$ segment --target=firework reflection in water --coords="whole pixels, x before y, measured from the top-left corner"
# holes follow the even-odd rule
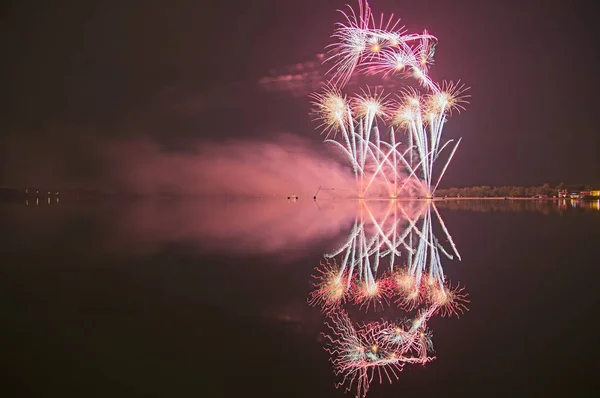
[[[463,287],[452,286],[446,278],[442,266],[442,258],[461,259],[458,251],[434,203],[429,201],[399,201],[369,202],[363,201],[347,238],[336,250],[326,254],[315,275],[315,290],[310,294],[309,304],[320,307],[327,316],[326,350],[330,354],[335,374],[341,377],[339,384],[349,390],[355,387],[357,397],[365,396],[373,379],[392,381],[398,377],[405,364],[424,364],[433,360],[432,332],[427,327],[428,320],[435,315],[445,316],[460,315],[467,310],[468,299]],[[352,303],[365,311],[378,310],[391,305],[404,313],[404,317],[394,322],[384,320],[355,325],[344,306]],[[448,241],[449,247],[444,249],[434,232],[434,226]]]

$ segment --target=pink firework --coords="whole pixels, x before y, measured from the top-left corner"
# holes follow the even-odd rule
[[[400,307],[408,311],[409,311],[417,307],[423,301],[423,293],[414,275],[411,274],[407,268],[399,268],[393,275],[394,290],[399,294],[396,302]]]
[[[470,302],[467,291],[465,293],[465,288],[458,285],[451,287],[449,283],[447,283],[441,286],[437,285],[432,285],[427,294],[429,301],[438,308],[437,313],[443,317],[458,316],[461,314],[469,310],[467,306]]]
[[[358,12],[348,6],[350,12],[340,11],[346,21],[337,24],[333,37],[337,42],[329,46],[329,56],[326,61],[335,62],[329,72],[333,72],[333,81],[336,85],[343,86],[347,83],[357,67],[361,66],[363,71],[368,73],[381,72],[385,75],[394,71],[412,71],[417,78],[428,85],[433,82],[424,78],[427,74],[429,65],[432,61],[434,45],[437,39],[426,31],[422,34],[406,34],[406,30],[400,23],[400,19],[392,15],[387,18],[381,15],[377,23],[367,1],[359,0]]]
[[[327,73],[332,75],[324,94],[314,95],[320,127],[327,133],[327,142],[339,148],[349,159],[359,187],[358,198],[365,198],[371,188],[370,194],[392,198],[423,191],[426,197],[432,197],[456,151],[460,142],[452,139],[442,142],[443,127],[453,110],[460,111],[466,102],[465,87],[459,84],[447,83],[440,85],[429,76],[429,69],[433,63],[437,38],[426,30],[410,35],[395,16],[375,18],[367,1],[358,0],[358,10],[341,11],[343,18],[342,22],[337,23],[332,37],[336,42],[328,46],[330,55],[324,61],[334,63]],[[367,93],[351,100],[351,107],[340,91],[349,81],[353,75],[360,73],[371,75],[380,74],[384,80],[391,74],[413,78],[423,90],[428,93],[418,105],[411,105],[408,97],[400,103],[398,109],[390,109],[384,95]],[[450,153],[443,157],[445,164],[439,171],[434,165],[444,150]],[[407,133],[408,143],[397,139],[398,127]],[[377,118],[392,120],[391,125],[377,124]],[[342,133],[342,140],[335,141],[337,131]]]
[[[341,271],[334,260],[331,264],[328,259],[321,262],[320,266],[316,268],[317,274],[312,277],[317,281],[313,284],[317,289],[310,293],[308,302],[312,306],[320,305],[322,309],[326,313],[345,302],[346,298],[346,294],[349,290],[347,285],[343,282],[347,279],[346,273]]]
[[[335,374],[343,378],[335,387],[345,386],[346,393],[356,386],[356,397],[365,397],[372,381],[377,376],[381,384],[385,378],[391,383],[394,379],[398,380],[405,364],[424,364],[433,360],[427,353],[431,348],[431,334],[422,327],[409,332],[392,323],[386,322],[376,322],[367,324],[357,329],[352,323],[346,313],[342,311],[335,311],[330,314],[330,319],[326,324],[329,329],[329,333],[323,335],[329,345],[324,349],[330,354]],[[396,338],[399,334],[402,338]]]
[[[373,281],[362,280],[355,283],[352,288],[351,293],[355,304],[359,305],[361,309],[364,307],[367,313],[371,309],[376,310],[380,309],[389,304],[389,298],[393,292],[393,288],[390,284],[389,278],[383,278]]]
[[[436,39],[432,36],[425,30],[420,38],[420,42],[418,48],[418,60],[421,71],[422,69],[426,75],[429,68],[433,63],[433,59],[435,52]]]
[[[323,93],[316,93],[311,95],[313,108],[313,113],[315,116],[315,120],[320,122],[319,127],[328,139],[330,135],[335,137],[338,131],[345,129],[349,122],[348,117],[348,102],[345,96],[334,85],[327,84]]]

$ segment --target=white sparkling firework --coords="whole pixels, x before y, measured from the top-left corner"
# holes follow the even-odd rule
[[[314,111],[326,136],[326,141],[338,147],[349,159],[357,179],[359,198],[382,195],[393,198],[401,196],[421,196],[432,197],[458,147],[460,141],[449,140],[442,144],[443,127],[453,111],[463,110],[468,96],[464,85],[444,82],[440,85],[434,82],[428,74],[432,63],[437,39],[426,30],[420,34],[408,34],[398,19],[392,16],[386,20],[382,15],[377,24],[367,1],[359,0],[358,11],[342,12],[345,21],[337,24],[333,37],[337,41],[329,47],[329,56],[325,62],[332,62],[330,82],[323,93],[313,95]],[[348,100],[341,90],[355,73],[386,75],[399,73],[412,78],[426,91],[423,95],[412,89],[402,92],[395,106],[391,105],[382,91],[373,93],[368,89]],[[445,149],[449,151],[446,162],[439,171],[433,166]],[[401,133],[406,134],[407,143],[401,142]],[[338,131],[342,139],[337,140]]]
[[[362,71],[373,72],[370,66],[376,65],[376,69],[390,72],[399,71],[412,73],[424,80],[427,87],[433,88],[432,82],[426,80],[428,68],[431,63],[437,38],[425,31],[421,34],[406,34],[406,29],[392,13],[385,23],[383,13],[379,19],[379,23],[375,23],[375,18],[367,1],[359,0],[358,12],[348,6],[349,11],[339,10],[345,21],[336,24],[336,28],[332,36],[337,41],[329,46],[329,55],[326,61],[334,63],[329,71],[333,74],[332,81],[337,85],[344,86],[349,80],[358,67],[365,67]],[[399,59],[403,60],[401,69],[398,63]]]

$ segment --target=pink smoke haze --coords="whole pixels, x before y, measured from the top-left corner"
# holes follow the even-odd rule
[[[349,228],[356,214],[357,202],[348,200],[337,203],[315,203],[313,199],[295,202],[284,199],[252,200],[225,202],[188,200],[166,203],[158,201],[148,201],[136,204],[126,209],[118,221],[116,241],[126,246],[158,248],[167,243],[174,242],[186,242],[199,245],[204,249],[214,249],[240,255],[272,253],[284,251],[290,252],[306,250],[313,242],[330,239]]]
[[[146,195],[146,199],[125,205],[107,202],[102,206],[86,209],[83,214],[95,215],[110,233],[101,239],[110,246],[126,250],[137,248],[148,250],[159,250],[165,243],[186,242],[205,248],[225,249],[232,253],[271,253],[284,250],[301,252],[317,241],[343,239],[358,215],[365,211],[365,203],[351,198],[356,197],[357,187],[356,179],[336,148],[313,143],[309,139],[283,134],[269,141],[238,140],[221,143],[198,143],[186,152],[166,151],[157,144],[147,140],[120,142],[96,146],[106,165],[103,180],[99,185],[113,188],[117,192],[122,190]],[[386,217],[391,201],[370,201],[368,207],[375,217]],[[67,213],[80,211],[79,206],[72,207],[61,200],[60,209]],[[165,193],[179,200],[159,200]],[[313,198],[320,186],[324,187],[317,195],[317,202]],[[192,198],[195,194],[203,199]],[[64,222],[59,218],[56,223]]]
[[[316,144],[304,138],[287,134],[282,134],[269,141],[238,140],[221,143],[200,143],[190,147],[186,153],[165,151],[156,144],[148,141],[136,141],[112,144],[105,151],[111,177],[108,184],[119,190],[124,190],[150,196],[165,194],[184,196],[199,195],[206,197],[271,197],[286,198],[292,196],[311,199],[320,187],[324,188],[319,195],[326,198],[356,198],[360,188],[358,182],[339,149],[330,145]],[[424,195],[423,185],[413,177],[404,185],[402,176],[398,176],[398,182],[402,187],[403,196],[415,197]],[[370,185],[369,197],[390,198],[390,189],[379,173]],[[366,172],[364,184],[368,184],[369,178]],[[393,181],[391,175],[388,180]]]
[[[119,218],[118,239],[125,241],[135,239],[137,244],[151,248],[163,242],[189,241],[202,243],[204,247],[221,248],[244,254],[272,252],[284,250],[295,251],[306,249],[312,241],[334,238],[341,233],[347,233],[356,217],[366,209],[365,203],[347,199],[356,197],[357,181],[350,168],[339,163],[339,153],[336,148],[319,145],[316,149],[309,140],[290,135],[283,134],[270,141],[235,141],[199,145],[188,153],[166,152],[150,142],[130,142],[112,146],[108,152],[118,186],[153,198],[127,208]],[[385,217],[389,209],[389,201],[373,201],[368,207],[375,217]],[[174,194],[184,198],[175,202],[156,201],[156,196],[165,193]],[[373,192],[387,192],[383,186],[373,186]],[[199,201],[190,199],[190,195],[199,195],[205,198]]]
[[[271,141],[232,141],[224,143],[200,144],[188,153],[166,152],[150,142],[130,142],[112,146],[108,152],[118,186],[152,197],[142,202],[126,208],[118,219],[116,242],[136,241],[129,246],[160,247],[161,243],[187,241],[240,254],[306,250],[313,241],[323,241],[348,233],[355,218],[366,209],[365,202],[349,199],[357,196],[357,182],[350,168],[342,165],[337,148],[320,145],[315,148],[309,140],[283,133]],[[386,217],[391,201],[371,201],[368,207],[375,217]],[[162,193],[180,195],[183,199],[172,202],[159,201],[155,197]],[[420,212],[419,207],[404,205],[408,213]],[[191,200],[190,195],[201,195],[203,200]],[[373,187],[373,191],[385,192],[385,187]],[[312,200],[316,193],[317,201]]]
[[[251,197],[267,196],[285,198],[291,195],[297,195],[307,199],[312,197],[320,186],[335,188],[336,196],[351,197],[355,192],[356,183],[351,170],[336,160],[336,152],[333,147],[328,155],[316,151],[308,140],[288,135],[280,135],[276,140],[263,142],[249,141],[234,141],[220,144],[206,143],[199,144],[188,153],[166,152],[153,143],[145,141],[112,144],[107,152],[109,163],[114,171],[111,185],[146,195],[168,194],[240,197]],[[331,191],[323,191],[322,195],[332,197]]]
[[[327,199],[315,201],[308,199],[295,201],[283,199],[221,201],[189,200],[168,202],[158,201],[147,201],[127,207],[118,218],[116,241],[128,247],[160,248],[164,244],[172,242],[186,242],[199,245],[204,249],[208,248],[239,255],[305,251],[316,242],[328,242],[331,250],[337,240],[343,241],[357,219],[364,221],[365,230],[377,234],[376,223],[382,226],[392,223],[395,216],[408,226],[409,220],[415,221],[425,212],[427,201],[368,201]]]
[[[369,235],[378,233],[375,222],[386,231],[396,217],[401,224],[408,225],[409,220],[415,220],[422,215],[427,205],[427,201],[366,201],[326,198],[315,201],[310,198],[296,200],[278,199],[248,199],[244,200],[198,199],[166,200],[147,199],[126,203],[109,201],[98,204],[59,203],[34,205],[16,204],[2,214],[14,237],[24,244],[47,242],[53,231],[61,231],[77,220],[84,220],[89,227],[103,232],[86,244],[77,243],[83,251],[90,245],[114,251],[149,253],[158,252],[171,243],[181,243],[207,251],[225,252],[230,255],[239,256],[286,253],[285,259],[289,260],[304,256],[316,247],[326,251],[332,250],[346,239],[355,220],[364,221],[364,230]]]

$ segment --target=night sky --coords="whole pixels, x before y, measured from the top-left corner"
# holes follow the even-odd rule
[[[206,2],[178,0],[133,2],[111,1],[70,1],[38,2],[22,0],[0,8],[3,56],[0,75],[2,91],[0,126],[0,185],[17,186],[21,178],[36,176],[42,159],[62,166],[56,169],[73,178],[92,179],[101,175],[104,166],[97,153],[101,143],[138,138],[151,139],[167,151],[184,151],[198,143],[242,138],[263,141],[279,131],[312,138],[317,143],[321,139],[309,117],[309,99],[301,92],[265,89],[264,77],[288,73],[292,66],[313,61],[329,42],[334,23],[341,20],[336,10],[355,1],[277,1],[273,0]],[[599,90],[597,32],[593,2],[444,0],[370,1],[374,13],[395,13],[412,33],[427,29],[439,39],[431,75],[435,80],[460,79],[471,87],[471,103],[463,114],[451,118],[445,129],[446,137],[465,137],[441,186],[556,184],[560,182],[600,185],[599,141],[596,123]]]

